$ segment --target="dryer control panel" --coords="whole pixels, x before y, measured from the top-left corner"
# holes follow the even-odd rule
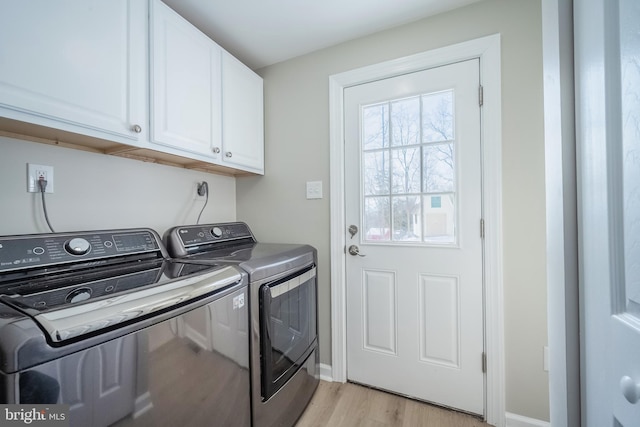
[[[169,254],[173,257],[181,257],[187,255],[190,251],[203,246],[213,246],[222,245],[231,242],[236,242],[240,240],[245,240],[249,242],[256,242],[255,238],[247,224],[242,222],[235,222],[231,223],[225,223],[201,225],[194,225],[174,227],[166,232],[164,238]]]

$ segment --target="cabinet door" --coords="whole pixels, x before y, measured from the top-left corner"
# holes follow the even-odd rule
[[[258,173],[264,173],[263,85],[264,80],[239,61],[228,53],[224,52],[222,62],[222,97],[223,161],[230,166]]]
[[[133,141],[143,138],[146,126],[146,66],[147,8],[145,2],[137,0],[67,0],[63,2],[53,2],[49,0],[4,1],[0,17],[0,115],[45,126],[110,138],[102,133]],[[134,130],[136,125],[140,126],[139,133]]]
[[[151,6],[152,26],[151,52],[152,74],[151,114],[152,120],[152,142],[211,157],[215,157],[212,147],[214,143],[219,146],[220,132],[220,48],[212,41],[162,2],[154,1]]]

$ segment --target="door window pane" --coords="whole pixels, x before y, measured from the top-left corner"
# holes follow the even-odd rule
[[[422,231],[421,204],[420,197],[416,196],[405,197],[393,197],[393,229],[392,240],[397,241],[420,242]]]
[[[426,192],[447,192],[454,191],[455,185],[455,164],[454,147],[453,143],[444,143],[442,144],[432,144],[423,147],[424,188]]]
[[[434,142],[449,141],[454,139],[453,90],[438,93],[422,95],[422,118],[423,142]]]
[[[365,152],[363,156],[364,160],[363,172],[364,178],[364,195],[372,195],[389,194],[389,151],[375,151],[373,152]]]
[[[444,194],[442,195],[432,195],[424,196],[424,232],[423,241],[431,243],[455,243],[455,217],[455,194]]]
[[[389,241],[390,239],[391,228],[390,223],[390,205],[388,197],[365,197],[364,212],[364,232],[365,240],[370,241]]]
[[[420,97],[410,98],[391,102],[391,109],[392,145],[396,146],[403,145],[414,145],[420,143]]]
[[[363,124],[362,128],[363,138],[363,149],[375,149],[389,146],[389,103],[384,104],[368,106],[363,108]]]
[[[385,243],[392,242],[412,244],[418,243],[451,245],[456,243],[456,219],[457,159],[454,125],[454,90],[448,90],[362,106],[362,179],[363,187],[362,222],[364,229],[362,236],[369,243]]]
[[[408,148],[406,149],[395,149],[391,151],[392,159],[392,192],[395,194],[416,193],[420,193],[421,164],[420,159],[420,148]]]

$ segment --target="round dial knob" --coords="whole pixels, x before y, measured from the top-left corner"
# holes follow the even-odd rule
[[[72,255],[83,255],[90,251],[91,246],[90,243],[86,240],[82,238],[73,238],[65,243],[64,247],[67,252]]]
[[[221,228],[217,227],[213,227],[211,230],[212,235],[217,238],[219,238],[222,236],[223,232]]]
[[[80,302],[86,300],[90,298],[92,293],[92,289],[88,288],[80,288],[72,291],[66,296],[65,301],[68,303],[75,303]]]

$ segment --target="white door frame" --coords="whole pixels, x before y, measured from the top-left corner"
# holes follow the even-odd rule
[[[550,425],[561,427],[581,425],[580,400],[580,336],[579,315],[578,256],[577,191],[574,91],[574,31],[573,0],[542,0],[542,9],[545,155],[546,196],[547,286],[547,328],[549,348],[549,391]]]
[[[484,256],[484,294],[485,350],[487,358],[485,417],[488,423],[501,427],[505,424],[504,365],[503,286],[502,221],[501,100],[500,34],[493,35],[334,75],[329,77],[330,103],[330,143],[331,287],[332,363],[332,380],[343,383],[347,380],[346,351],[346,273],[345,232],[346,228],[344,196],[344,127],[343,94],[346,87],[479,57],[480,63],[480,79],[484,89],[481,126],[483,198],[483,216],[485,223]]]

